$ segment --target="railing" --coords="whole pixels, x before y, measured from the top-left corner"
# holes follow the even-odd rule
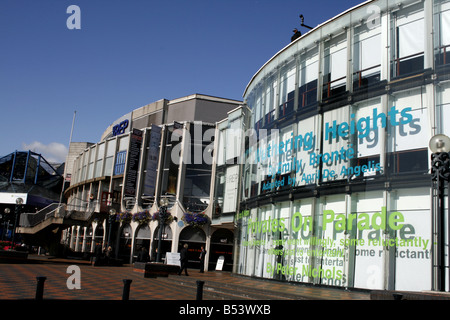
[[[441,65],[446,65],[447,63],[447,52],[449,47],[450,49],[450,45],[443,45],[445,46],[441,46],[437,49],[441,50],[438,52],[442,52],[442,63],[439,64]]]
[[[24,227],[33,227],[46,220],[53,217],[56,218],[69,218],[76,220],[88,220],[95,211],[98,201],[97,200],[93,201],[85,201],[80,205],[68,204],[64,204],[54,203],[35,213],[22,213],[20,216],[19,226]]]
[[[300,98],[299,101],[302,101],[299,104],[300,107],[304,107],[311,103],[312,103],[308,98],[310,94],[314,93],[314,91],[317,95],[317,87],[318,86],[314,87],[305,91],[299,93]],[[312,100],[315,102],[317,101],[317,97],[315,95]]]
[[[367,78],[362,76],[362,73],[368,71],[381,67],[381,64],[379,64],[365,69],[364,69],[354,72],[354,75],[357,75],[358,79],[358,88],[360,88],[363,84],[362,85],[363,79]],[[377,72],[373,72],[371,75],[376,73]]]
[[[330,81],[328,81],[324,83],[324,87],[326,87],[326,98],[330,98],[332,96],[331,92],[334,88],[335,89],[345,86],[345,83],[344,83],[341,85],[333,87],[332,86],[333,83],[337,83],[339,81],[345,80],[346,78],[346,76]]]
[[[411,59],[416,58],[423,57],[424,53],[425,52],[420,52],[418,53],[406,56],[400,58],[396,58],[392,60],[395,70],[396,74],[392,76],[395,77],[397,77],[402,75],[410,73],[411,72],[401,72],[400,67],[401,63]],[[418,70],[412,70],[414,71],[423,70],[423,66],[415,65],[415,68]]]
[[[65,204],[53,203],[39,211],[35,213],[22,213],[20,216],[19,226],[26,227],[32,227],[52,217],[64,217],[66,213]]]
[[[94,200],[92,201],[82,201],[81,204],[76,205],[74,204],[68,204],[67,207],[67,212],[66,217],[70,217],[72,219],[77,220],[81,220],[85,221],[89,219],[90,217],[95,211],[99,202],[98,200]]]
[[[279,118],[281,118],[289,114],[294,111],[294,98],[292,98],[290,99],[279,106]]]
[[[275,110],[272,110],[268,112],[265,116],[265,121],[264,126],[267,126],[268,125],[275,120]]]

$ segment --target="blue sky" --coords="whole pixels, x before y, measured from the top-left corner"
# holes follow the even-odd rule
[[[250,79],[267,60],[289,43],[293,28],[298,26],[303,33],[308,30],[300,27],[299,14],[304,14],[306,25],[315,26],[364,1],[360,0],[317,0],[313,1],[267,0],[157,0],[0,0],[0,108],[1,112],[0,133],[0,156],[19,150],[31,150],[43,154],[49,161],[63,161],[68,147],[74,110],[76,115],[72,141],[98,142],[102,133],[113,121],[136,108],[161,99],[173,99],[196,93],[241,100],[243,92]],[[81,29],[68,30],[66,22],[71,15],[66,12],[69,5],[77,5],[81,11]]]

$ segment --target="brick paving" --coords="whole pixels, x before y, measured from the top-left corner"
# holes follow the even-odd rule
[[[370,300],[369,292],[349,291],[331,288],[316,288],[271,281],[265,281],[232,275],[227,272],[206,272],[202,274],[195,270],[190,270],[190,277],[180,276],[173,276],[174,281],[163,281],[158,278],[145,278],[139,273],[135,272],[131,266],[127,265],[119,267],[101,266],[92,266],[85,261],[75,260],[42,259],[34,261],[40,263],[12,264],[0,264],[0,300],[35,299],[37,281],[36,277],[45,275],[46,279],[44,286],[44,299],[61,300],[121,300],[124,286],[123,279],[132,279],[129,300],[196,300],[196,289],[183,287],[175,282],[177,278],[191,281],[200,280],[206,282],[223,283],[236,288],[243,287],[262,292],[269,291],[275,294],[269,299],[283,299],[288,294],[292,294],[294,299],[298,296],[310,299],[345,300]],[[77,265],[80,269],[80,289],[68,289],[67,284],[68,278],[73,275],[67,271],[69,265]],[[218,299],[207,295],[207,291],[203,300]],[[284,296],[277,297],[277,293]]]
[[[0,299],[34,299],[36,294],[37,276],[43,276],[47,278],[44,284],[44,299],[79,300],[121,300],[124,286],[123,279],[131,279],[130,294],[130,300],[194,300],[196,292],[190,294],[179,290],[175,287],[170,287],[154,279],[144,278],[139,274],[133,272],[131,267],[95,267],[88,265],[80,264],[72,263],[80,267],[80,276],[81,289],[69,289],[66,282],[73,273],[67,273],[67,264],[17,264],[13,265],[5,264],[0,265]]]
[[[254,316],[259,319],[279,319],[280,315],[301,315],[303,311],[320,310],[321,317],[335,316],[336,310],[350,310],[353,306],[348,303],[356,303],[365,310],[384,307],[371,300],[370,291],[350,291],[334,288],[292,284],[233,275],[228,272],[206,272],[201,274],[196,270],[189,270],[190,276],[171,276],[167,278],[145,278],[128,265],[120,267],[92,266],[88,262],[79,260],[41,259],[33,263],[13,264],[0,264],[0,307],[3,313],[7,311],[12,315],[17,314],[34,316],[37,314],[62,315],[49,310],[62,310],[64,315],[75,316],[89,310],[90,317],[105,319],[134,315],[154,316],[163,312],[169,319],[199,319],[209,317],[204,314],[182,314],[183,310],[196,307],[213,309],[213,319],[229,319],[235,316]],[[202,301],[196,301],[196,280],[201,280],[212,287],[216,286],[229,287],[231,292],[239,294],[241,290],[261,294],[265,298],[255,301],[245,301],[237,294],[234,302],[233,294],[224,296],[212,294],[205,289]],[[263,306],[269,306],[269,314],[250,313],[241,315],[227,313],[225,308],[231,305],[240,306],[249,305],[259,309],[252,309],[261,311]],[[67,272],[70,265],[77,265],[80,269],[81,279],[81,289],[71,289],[67,288],[67,280],[72,274]],[[407,308],[397,308],[404,315],[417,315],[426,305],[416,301]],[[43,301],[35,301],[37,276],[46,276],[44,287]],[[123,279],[131,279],[129,302],[121,301],[124,287]],[[432,307],[446,307],[444,303]],[[232,309],[239,312],[244,309]],[[250,298],[258,299],[256,295]]]

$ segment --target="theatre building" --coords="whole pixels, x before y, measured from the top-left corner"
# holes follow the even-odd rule
[[[365,1],[305,33],[277,53],[258,70],[245,89],[243,116],[241,152],[236,169],[228,166],[227,171],[240,170],[239,210],[235,217],[237,242],[234,269],[237,274],[285,281],[350,288],[400,290],[448,290],[448,253],[437,252],[442,248],[448,248],[448,227],[442,225],[433,209],[430,139],[437,134],[450,134],[450,57],[447,52],[450,45],[450,1],[439,0]]]
[[[65,193],[67,200],[66,220],[74,222],[63,233],[63,240],[75,252],[94,253],[96,245],[113,247],[114,256],[126,263],[135,262],[142,247],[149,252],[148,260],[156,261],[160,249],[161,261],[165,261],[167,252],[178,252],[181,245],[188,243],[190,268],[199,268],[199,251],[203,244],[209,253],[205,263],[214,267],[219,256],[229,256],[224,267],[231,271],[232,259],[233,224],[212,219],[213,206],[211,192],[211,175],[216,131],[214,123],[227,117],[228,112],[236,108],[242,102],[197,94],[174,100],[161,100],[132,111],[119,118],[107,128],[99,141],[78,152],[73,161],[70,186]],[[160,225],[161,199],[168,201],[164,206],[168,215]]]

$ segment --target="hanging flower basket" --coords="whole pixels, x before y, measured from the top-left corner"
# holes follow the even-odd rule
[[[201,227],[208,223],[209,222],[209,218],[206,214],[202,212],[200,213],[195,213],[187,212],[183,215],[182,219],[186,224],[195,227]]]
[[[140,224],[149,223],[152,219],[152,217],[149,211],[142,211],[144,212],[139,212],[132,215],[132,221],[137,222]]]
[[[116,215],[116,222],[121,222],[128,223],[132,221],[133,215],[131,213],[127,212],[121,212]]]
[[[170,212],[167,212],[167,217],[165,223],[168,224],[172,223],[174,219]],[[159,211],[158,211],[154,213],[152,217],[152,221],[157,221],[158,223],[160,218],[160,214]]]

